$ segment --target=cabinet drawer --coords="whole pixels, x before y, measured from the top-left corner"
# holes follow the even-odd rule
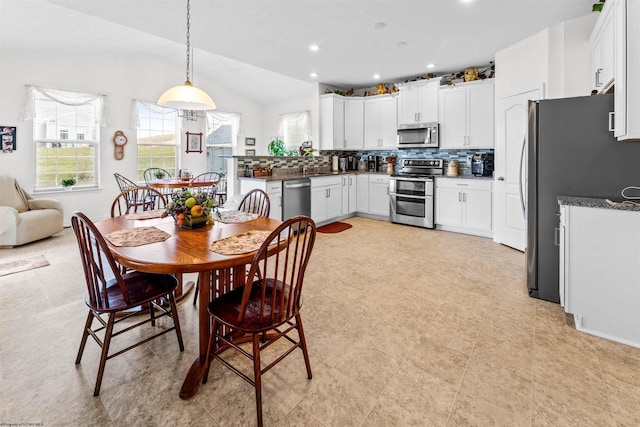
[[[450,179],[444,178],[436,178],[436,188],[452,188],[461,189],[466,188],[475,190],[488,191],[492,191],[492,180],[469,179],[459,178],[454,178]]]
[[[282,181],[278,181],[276,182],[268,182],[266,186],[266,192],[269,193],[274,193],[281,192],[282,190]]]
[[[372,183],[377,183],[388,184],[390,181],[390,177],[387,175],[375,175],[371,174],[373,175],[369,175],[369,182]]]
[[[341,177],[339,176],[332,176],[328,177],[321,177],[311,178],[311,188],[323,186],[336,185],[340,186],[341,184]]]

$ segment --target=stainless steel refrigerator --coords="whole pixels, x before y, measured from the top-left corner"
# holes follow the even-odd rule
[[[584,97],[530,101],[529,108],[527,167],[527,243],[526,254],[528,291],[530,296],[559,303],[559,249],[558,245],[559,207],[557,199],[558,195],[569,196],[607,198],[620,201],[622,188],[632,185],[640,185],[640,142],[617,142],[609,128],[613,106],[613,94]],[[592,227],[602,227],[607,224],[594,223]]]

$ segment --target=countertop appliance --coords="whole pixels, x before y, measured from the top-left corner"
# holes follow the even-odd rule
[[[413,159],[402,159],[400,163],[401,166],[397,174],[392,175],[390,182],[390,220],[395,223],[411,225],[427,228],[434,228],[434,176],[442,176],[444,172],[444,161],[439,159],[415,158]]]
[[[282,219],[285,220],[298,215],[303,215],[310,216],[311,212],[311,182],[309,178],[302,178],[304,179],[286,180],[283,182]]]
[[[490,153],[485,154],[476,154],[472,156],[471,163],[472,174],[475,176],[483,176],[488,177],[493,175],[494,165],[494,156]]]
[[[383,161],[383,157],[379,156],[369,155],[367,158],[367,166],[368,164],[367,170],[370,172],[375,172],[379,171],[382,165]]]
[[[436,148],[439,146],[438,123],[423,123],[419,124],[405,124],[398,127],[397,133],[398,137],[397,144],[397,148],[401,149],[430,148]]]
[[[535,101],[529,102],[529,116],[526,185],[521,185],[521,195],[527,194],[526,201],[523,205],[527,221],[527,244],[526,253],[528,289],[530,296],[559,303],[559,211],[558,196],[570,196],[620,199],[623,187],[640,184],[640,147],[637,143],[617,142],[610,130],[610,114],[613,110],[613,94]],[[592,224],[596,228],[602,224]]]
[[[358,157],[356,156],[347,156],[346,159],[347,163],[346,168],[348,170],[357,170],[358,168]]]

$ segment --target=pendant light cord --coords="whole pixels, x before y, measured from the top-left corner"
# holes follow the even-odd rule
[[[187,20],[186,43],[186,56],[187,60],[186,75],[186,83],[190,83],[190,0],[187,0]]]

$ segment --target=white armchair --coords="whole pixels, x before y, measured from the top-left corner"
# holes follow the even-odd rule
[[[25,244],[37,240],[46,238],[63,230],[63,209],[61,203],[55,200],[47,199],[35,199],[20,187],[15,179],[5,174],[0,174],[0,247],[11,247]]]

